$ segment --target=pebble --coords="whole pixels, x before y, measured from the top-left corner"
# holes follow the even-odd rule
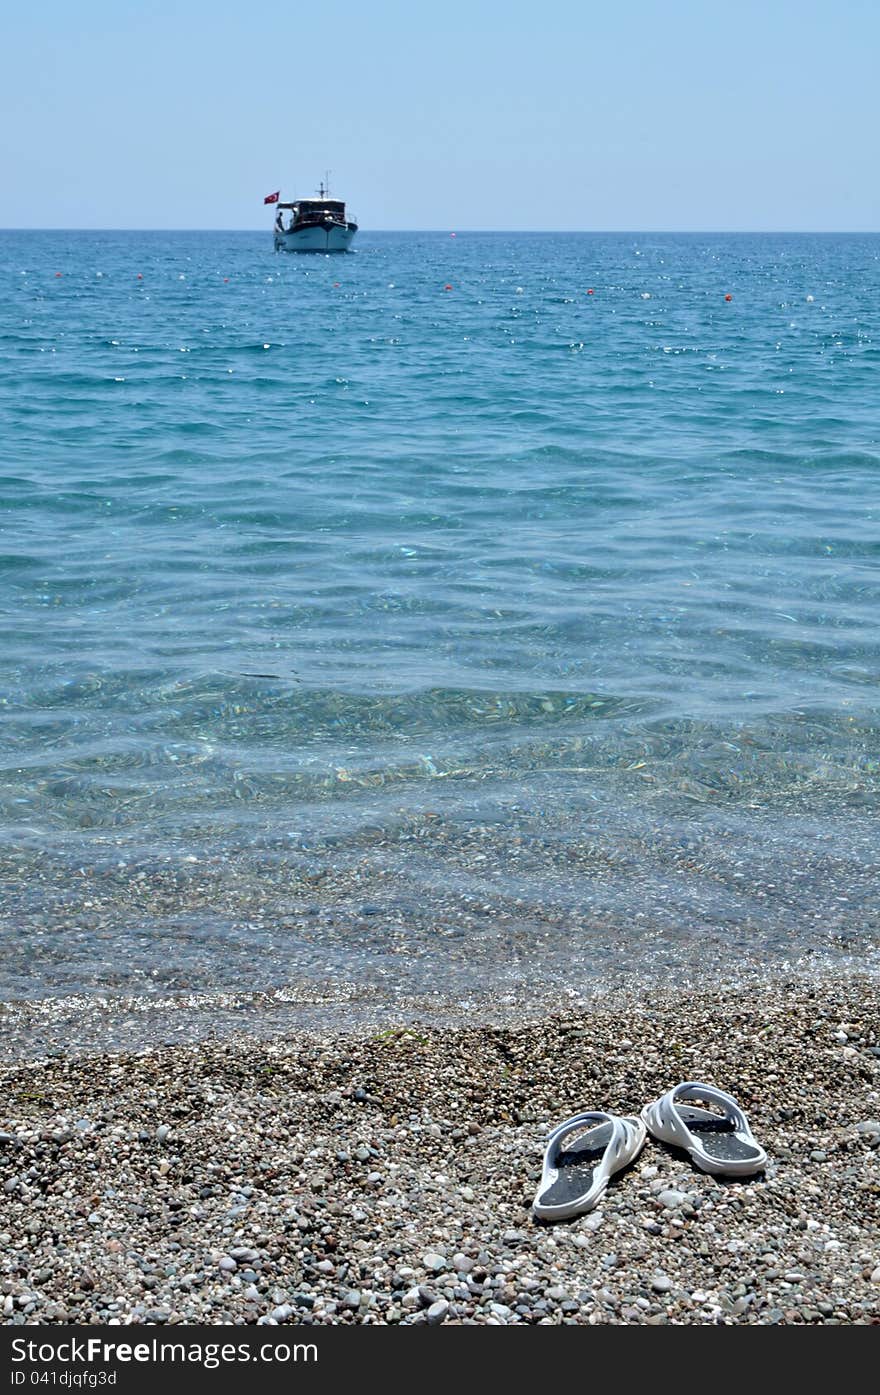
[[[679,1209],[687,1200],[687,1194],[673,1189],[669,1189],[661,1191],[657,1195],[657,1201],[661,1203],[664,1208],[671,1209]]]
[[[38,1098],[29,1062],[5,1066],[0,1083],[3,1156],[10,1160],[0,1212],[0,1303],[5,1321],[17,1323],[237,1323],[569,1325],[607,1323],[767,1325],[873,1323],[880,1315],[880,1194],[873,1179],[879,1083],[874,1046],[880,1010],[872,981],[794,980],[741,994],[731,990],[606,1001],[505,1027],[423,1027],[397,1035],[308,1033],[163,1046],[144,1056],[41,1059]],[[669,1042],[687,1041],[687,1072],[724,1083],[742,1100],[772,1162],[767,1178],[720,1183],[658,1145],[613,1182],[599,1209],[566,1225],[537,1224],[529,1213],[543,1148],[542,1126],[584,1106],[583,1052],[588,1050],[590,1104],[630,1112],[669,1087]],[[840,1022],[860,1059],[851,1067],[828,1037]],[[169,1145],[176,1129],[187,1141],[179,1159]]]

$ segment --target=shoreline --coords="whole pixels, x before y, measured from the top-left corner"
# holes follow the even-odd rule
[[[302,978],[267,988],[236,991],[224,988],[153,993],[48,993],[30,998],[0,999],[0,1070],[26,1060],[138,1053],[157,1048],[182,1047],[245,1037],[265,1043],[300,1034],[337,1038],[398,1028],[435,1029],[504,1028],[535,1024],[564,1013],[620,1010],[644,1003],[677,1002],[681,995],[702,992],[705,968],[691,957],[669,960],[661,973],[653,966],[637,974],[626,968],[562,985],[525,979],[474,983],[466,996],[454,996],[451,987],[406,991],[398,985],[340,976],[321,980]],[[856,956],[822,956],[806,953],[795,959],[761,963],[756,955],[715,959],[713,969],[732,994],[745,995],[791,984],[848,984],[857,978],[880,987],[880,959],[873,944]]]
[[[2,1068],[0,1164],[5,1192],[0,1232],[0,1303],[6,1323],[454,1323],[845,1324],[880,1323],[880,985],[865,973],[837,973],[713,991],[641,990],[515,1024],[360,1026],[351,1031],[297,1031],[268,1040],[247,1036],[121,1053],[17,1061]],[[765,1177],[727,1183],[698,1172],[687,1157],[652,1141],[629,1171],[614,1179],[599,1209],[556,1227],[535,1223],[530,1212],[547,1130],[584,1107],[632,1113],[681,1079],[704,1079],[734,1093],[771,1158]]]

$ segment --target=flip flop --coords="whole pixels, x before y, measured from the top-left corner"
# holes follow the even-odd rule
[[[534,1216],[546,1220],[563,1220],[593,1209],[604,1193],[611,1176],[625,1167],[638,1156],[646,1140],[645,1126],[640,1119],[601,1112],[584,1112],[565,1121],[550,1134],[545,1152],[542,1176],[533,1205]],[[564,1148],[563,1143],[572,1135],[578,1135]]]
[[[746,1176],[761,1172],[767,1164],[767,1154],[754,1138],[745,1115],[731,1096],[713,1086],[692,1082],[683,1082],[641,1111],[641,1117],[653,1137],[688,1152],[698,1167],[713,1175]],[[679,1103],[686,1100],[715,1105],[721,1112]]]

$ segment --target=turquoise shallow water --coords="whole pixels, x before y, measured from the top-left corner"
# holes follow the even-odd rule
[[[347,982],[375,995],[496,993],[538,985],[567,992],[604,975],[656,975],[872,955],[877,945],[878,608],[880,237],[860,236],[369,234],[347,258],[274,256],[266,234],[0,233],[0,623],[2,944],[0,994],[143,993]]]

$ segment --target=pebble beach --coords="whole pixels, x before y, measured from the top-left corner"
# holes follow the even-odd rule
[[[8,1324],[581,1324],[862,1325],[880,1322],[880,1008],[875,978],[831,975],[739,989],[619,994],[583,1010],[502,1025],[442,1028],[414,1023],[330,1034],[302,1032],[142,1049],[136,1053],[56,1054],[5,1065],[0,1086],[0,1162],[4,1194],[0,1231],[0,1307]],[[684,1078],[714,1082],[737,1096],[771,1159],[765,1175],[736,1182],[699,1173],[687,1157],[651,1140],[630,1170],[614,1178],[598,1209],[571,1222],[545,1226],[530,1215],[546,1134],[558,1121],[583,1108],[633,1112]]]

